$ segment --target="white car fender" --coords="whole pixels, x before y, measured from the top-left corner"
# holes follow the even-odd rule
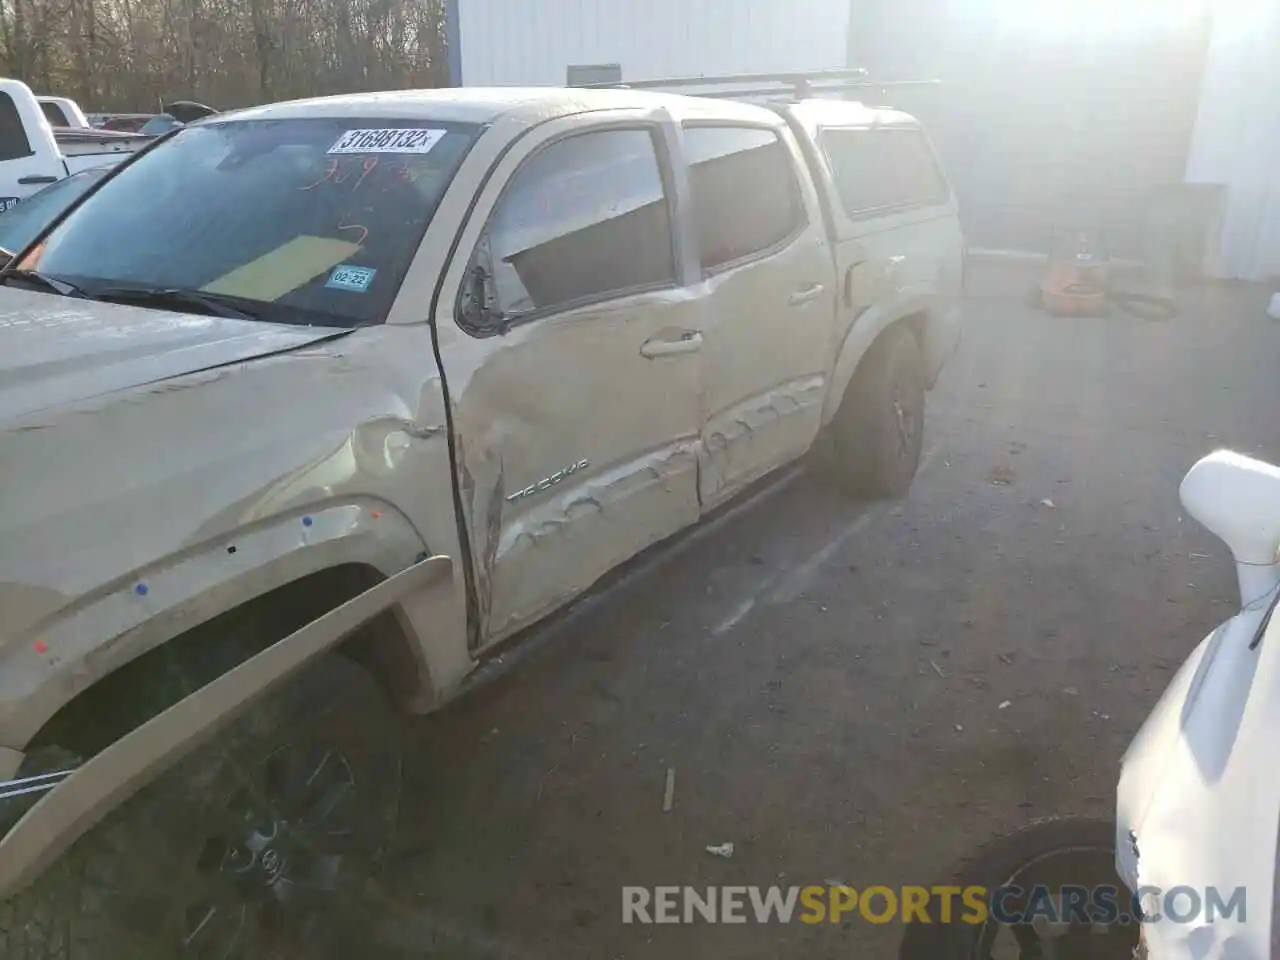
[[[1117,795],[1117,869],[1149,916],[1144,929],[1149,960],[1269,960],[1276,916],[1277,841],[1280,836],[1280,765],[1275,762],[1280,727],[1280,618],[1269,617],[1280,588],[1280,468],[1221,450],[1201,460],[1188,473],[1179,492],[1187,511],[1229,545],[1236,563],[1243,610],[1203,640],[1175,677],[1125,755]]]

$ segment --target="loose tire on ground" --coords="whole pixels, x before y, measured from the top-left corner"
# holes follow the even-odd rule
[[[829,467],[840,487],[853,496],[868,499],[897,499],[907,494],[918,468],[922,444],[926,393],[924,364],[916,337],[906,325],[898,323],[881,334],[861,362],[832,423]]]
[[[933,886],[982,887],[990,893],[1003,886],[1016,886],[1028,891],[1042,885],[1052,897],[1058,889],[1068,886],[1095,889],[1100,886],[1116,887],[1118,905],[1126,908],[1125,889],[1114,869],[1115,822],[1070,816],[1034,822],[1013,833],[988,842],[938,880]],[[1026,959],[1052,957],[1056,960],[1131,960],[1138,940],[1138,925],[1115,923],[1105,927],[1069,923],[1053,931],[1054,939],[1048,948],[1034,928],[1002,926],[993,919],[982,925],[965,922],[958,902],[948,924],[931,915],[929,924],[914,922],[906,925],[898,954],[899,960],[989,960],[994,956]],[[1013,913],[1019,908],[1012,898],[1004,906]]]
[[[339,915],[367,911],[368,883],[386,853],[396,826],[400,778],[399,720],[376,682],[354,662],[330,655],[279,692],[253,707],[209,744],[192,753],[100,823],[29,888],[0,906],[0,960],[165,960],[323,956]]]

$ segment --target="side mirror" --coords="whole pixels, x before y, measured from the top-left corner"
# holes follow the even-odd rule
[[[1248,604],[1271,591],[1280,581],[1280,467],[1227,451],[1217,451],[1203,458],[1188,471],[1180,486],[1180,500],[1190,515],[1227,544],[1236,562],[1242,603]]]
[[[466,326],[477,333],[489,335],[493,334],[506,335],[511,327],[509,321],[495,306],[495,300],[492,288],[492,274],[487,265],[487,245],[481,244],[467,272],[459,304],[460,318]]]

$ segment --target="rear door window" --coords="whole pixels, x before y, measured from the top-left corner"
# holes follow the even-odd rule
[[[675,269],[668,203],[653,136],[645,129],[612,129],[579,134],[555,141],[533,155],[519,168],[499,201],[487,232],[487,253],[498,307],[510,319],[674,283]]]
[[[59,104],[53,102],[41,101],[40,106],[45,117],[51,126],[58,127],[67,127],[71,126],[69,119],[62,109]]]
[[[683,138],[685,153],[689,163],[694,214],[703,269],[709,271],[768,252],[798,232],[806,223],[791,155],[775,131],[764,128],[717,125],[685,127]]]
[[[0,160],[8,160],[31,156],[33,152],[19,113],[11,97],[6,93],[0,93]]]
[[[903,127],[854,129],[826,128],[820,133],[820,143],[833,173],[842,204],[850,216],[861,216],[877,212],[942,204],[950,197],[948,187],[927,140],[919,129]]]

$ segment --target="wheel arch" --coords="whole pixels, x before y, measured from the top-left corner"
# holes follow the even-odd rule
[[[298,580],[288,595],[265,593],[259,601],[277,623],[280,608],[271,601],[291,600],[293,618],[305,621],[299,629],[258,643],[224,645],[200,643],[201,636],[224,622],[218,618],[192,630],[186,652],[175,660],[164,655],[178,647],[160,647],[155,660],[144,660],[130,672],[115,673],[85,699],[73,700],[35,735],[38,741],[50,744],[66,730],[84,731],[86,723],[101,723],[103,732],[84,741],[94,753],[23,814],[14,827],[0,837],[0,900],[20,889],[110,811],[182,756],[209,739],[246,706],[269,692],[319,656],[338,650],[363,663],[396,669],[401,657],[414,654],[419,646],[399,642],[390,628],[393,616],[408,628],[422,621],[421,608],[438,609],[454,596],[453,564],[447,556],[428,557],[362,591],[358,589],[379,575],[367,568],[343,566],[334,573]],[[141,709],[124,710],[103,720],[94,712],[107,702],[101,690],[116,694],[142,693],[148,697]],[[358,590],[343,603],[339,594],[324,593],[319,601],[313,588]],[[389,641],[362,639],[362,631],[373,627]],[[331,609],[307,621],[317,601]],[[253,611],[246,607],[227,612],[226,617],[249,616]],[[159,677],[158,693],[147,683]],[[399,681],[384,674],[384,682],[393,685]],[[192,675],[181,668],[197,664]]]
[[[329,578],[331,587],[369,586],[429,555],[426,544],[404,516],[380,501],[331,503],[250,524],[134,570],[83,597],[31,629],[0,654],[0,744],[21,749],[69,703],[140,658],[249,604],[270,603],[268,599],[311,577]],[[318,616],[355,594],[341,588],[329,604],[313,611]]]
[[[99,678],[60,707],[25,744],[29,756],[52,747],[87,760],[177,702],[297,630],[385,579],[374,566],[354,561],[317,570],[267,590],[156,645]],[[384,611],[338,644],[336,650],[368,669],[390,695],[401,701],[413,697],[416,671],[409,640],[393,611]]]
[[[928,326],[932,321],[932,305],[929,297],[924,294],[915,294],[882,306],[871,307],[856,320],[846,334],[836,360],[822,415],[822,426],[829,425],[838,411],[862,361],[877,341],[890,329],[904,323],[912,332],[923,353],[926,347]]]

